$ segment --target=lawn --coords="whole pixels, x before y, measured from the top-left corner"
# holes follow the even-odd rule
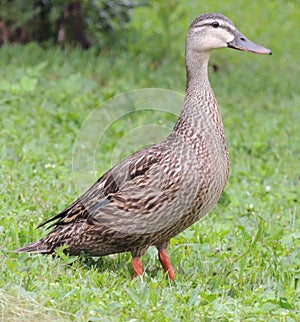
[[[99,51],[63,50],[56,48],[43,49],[33,44],[22,46],[4,46],[0,48],[0,109],[1,113],[0,140],[1,157],[0,170],[1,213],[0,220],[0,318],[4,321],[274,321],[300,321],[300,230],[299,207],[300,193],[299,84],[299,23],[300,7],[298,1],[222,1],[208,1],[204,3],[192,0],[179,4],[172,0],[168,5],[155,1],[151,7],[140,8],[135,11],[120,44]],[[179,102],[185,86],[184,53],[185,32],[195,15],[209,11],[219,11],[230,17],[242,32],[251,39],[273,50],[273,56],[258,56],[226,49],[214,52],[211,59],[210,80],[221,108],[231,160],[231,173],[229,182],[219,203],[208,216],[171,240],[169,252],[176,274],[176,280],[172,285],[166,280],[157,258],[156,250],[151,248],[142,259],[145,269],[144,280],[131,279],[130,254],[122,254],[100,258],[68,257],[59,249],[56,256],[14,254],[12,250],[44,236],[47,231],[35,227],[69,205],[83,188],[111,167],[112,163],[166,133],[175,121],[173,101]],[[156,100],[149,102],[151,111],[128,110],[120,104],[124,95],[113,98],[117,94],[144,88],[158,88],[157,93],[165,93],[172,101],[154,111]],[[83,142],[91,143],[91,149],[82,150]],[[137,92],[146,101],[148,90]],[[146,143],[149,132],[156,132]],[[86,132],[84,125],[94,125]]]

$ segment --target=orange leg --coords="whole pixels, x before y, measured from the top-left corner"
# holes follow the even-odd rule
[[[134,273],[134,277],[141,276],[142,276],[143,270],[142,263],[139,257],[133,257],[131,262],[132,264],[133,271]]]
[[[158,250],[158,256],[164,270],[167,274],[170,281],[174,281],[174,270],[170,261],[170,259],[167,253],[166,249],[162,249]]]

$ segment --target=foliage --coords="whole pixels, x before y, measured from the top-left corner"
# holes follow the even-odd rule
[[[132,9],[143,6],[147,5],[148,1],[136,1],[132,0],[128,1],[94,0],[85,1],[85,3],[83,6],[85,13],[85,21],[89,29],[89,34],[93,35],[95,39],[99,39],[97,33],[102,32],[108,36],[112,37],[116,31],[121,30],[125,31],[125,26],[130,20],[130,14]]]
[[[170,50],[162,53],[161,37],[167,28],[157,16],[159,2],[149,8],[137,8],[133,14],[126,36],[127,49],[114,49],[97,56],[94,51],[62,51],[56,48],[43,49],[33,44],[1,48],[0,113],[0,189],[1,193],[0,224],[0,315],[6,321],[135,321],[298,321],[300,308],[300,235],[299,198],[300,194],[299,171],[299,126],[300,122],[298,77],[299,73],[298,54],[299,43],[298,22],[299,4],[295,1],[270,1],[252,2],[227,0],[201,3],[189,1],[173,9],[181,15],[177,24],[176,13],[170,13],[172,24],[169,28]],[[229,16],[249,38],[273,49],[273,57],[257,56],[225,49],[212,53],[212,63],[218,65],[218,72],[210,71],[210,79],[221,108],[231,157],[231,176],[224,195],[212,213],[172,240],[169,253],[176,272],[176,281],[172,286],[166,281],[157,259],[156,250],[150,249],[142,259],[145,269],[144,281],[131,279],[130,256],[125,254],[100,258],[68,257],[59,250],[57,256],[52,257],[11,253],[13,249],[42,237],[47,231],[34,229],[38,224],[64,208],[75,199],[76,193],[72,178],[72,150],[78,132],[89,113],[107,99],[121,92],[143,87],[157,87],[183,91],[185,83],[183,56],[185,31],[194,16],[205,11],[220,11]],[[116,143],[131,126],[130,122],[113,135],[102,153],[101,174],[110,167],[109,160]],[[157,55],[159,63],[155,64],[155,47],[162,56]],[[155,26],[157,36],[151,36],[151,26]],[[135,146],[126,146],[128,154]],[[136,122],[144,122],[143,115]],[[131,40],[140,37],[136,44]]]
[[[35,41],[39,41],[50,40],[54,41],[58,31],[58,24],[68,5],[77,2],[73,1],[58,0],[54,1],[42,0],[16,0],[10,1],[6,0],[1,7],[0,20],[8,23],[12,32],[21,27],[25,29],[28,40]],[[130,20],[130,16],[133,9],[148,4],[146,0],[133,0],[127,1],[123,0],[119,1],[113,0],[87,0],[79,2],[83,16],[84,28],[94,44],[98,42],[100,44],[112,43],[112,38],[116,37],[119,31],[124,30],[126,25]],[[44,37],[40,38],[40,32],[45,33]],[[68,14],[72,14],[72,8]]]

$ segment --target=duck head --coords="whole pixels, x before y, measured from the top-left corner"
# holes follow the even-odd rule
[[[228,18],[218,13],[210,13],[208,14],[202,14],[194,20],[189,29],[187,37],[187,49],[196,52],[209,52],[214,49],[221,48],[226,48],[226,47],[257,54],[272,54],[271,50],[251,41],[240,32]]]

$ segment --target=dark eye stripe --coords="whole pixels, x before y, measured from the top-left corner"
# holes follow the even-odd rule
[[[220,27],[221,27],[229,32],[232,32],[232,27],[228,25],[224,24],[220,25],[220,23],[216,21],[214,21],[209,23],[199,24],[192,27],[195,28],[201,28],[207,26],[213,26],[214,28]],[[212,24],[216,24],[215,23],[219,25],[217,27],[214,27],[214,25]]]

